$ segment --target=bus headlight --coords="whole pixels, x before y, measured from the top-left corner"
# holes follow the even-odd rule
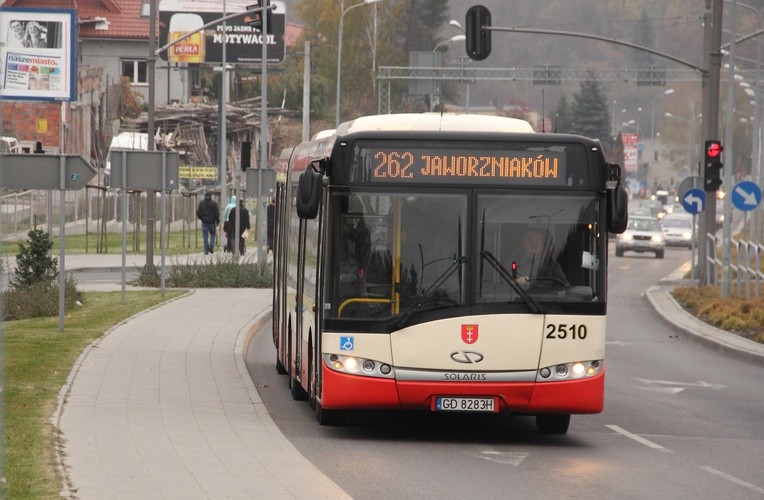
[[[356,375],[377,377],[390,378],[394,378],[394,371],[390,365],[375,360],[364,358],[334,354],[324,354],[323,357],[326,366],[338,372]]]
[[[594,376],[598,374],[602,371],[603,367],[601,360],[593,360],[589,361],[585,361],[566,363],[540,368],[537,373],[537,381],[549,381],[572,380],[586,378]]]

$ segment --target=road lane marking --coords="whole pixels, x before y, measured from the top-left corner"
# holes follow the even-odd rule
[[[519,466],[522,462],[530,454],[526,452],[502,452],[494,450],[490,448],[484,448],[479,455],[471,453],[469,455],[473,457],[497,463],[515,466]]]
[[[693,387],[710,388],[715,390],[719,390],[728,387],[721,384],[714,384],[702,381],[696,382],[680,382],[674,381],[656,380],[652,380],[633,377],[634,380],[642,382],[646,384],[653,385],[667,385],[684,386]]]
[[[648,440],[632,433],[631,433],[620,427],[615,425],[607,425],[605,426],[616,432],[650,448],[658,450],[663,452],[672,453],[672,451]]]
[[[707,466],[699,466],[700,469],[715,475],[726,480],[760,494],[764,495],[764,489],[742,480]]]

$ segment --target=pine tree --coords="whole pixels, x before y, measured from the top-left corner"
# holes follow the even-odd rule
[[[403,18],[407,21],[401,24],[405,30],[403,44],[407,51],[432,51],[438,41],[435,37],[442,27],[448,20],[448,0],[409,0],[405,5]]]
[[[593,74],[589,73],[586,80],[580,84],[579,92],[574,95],[572,123],[573,126],[571,132],[592,138],[599,139],[606,149],[612,141],[610,134],[610,114],[607,97],[600,85],[594,78]]]
[[[643,7],[641,12],[636,31],[633,38],[633,43],[645,47],[654,48],[654,37],[652,24],[647,12]],[[638,64],[643,65],[650,65],[653,61],[653,55],[642,51],[637,51],[635,56]]]
[[[49,257],[49,253],[52,248],[52,243],[49,234],[39,229],[33,229],[28,232],[29,243],[21,242],[19,246],[19,252],[16,256],[16,269],[9,280],[10,286],[16,288],[27,288],[39,283],[53,284],[58,276],[58,266],[57,259]]]
[[[571,116],[572,111],[566,95],[562,94],[554,111],[553,120],[553,131],[559,133],[568,133],[572,131],[572,114]]]

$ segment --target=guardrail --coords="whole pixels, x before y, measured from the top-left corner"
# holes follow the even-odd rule
[[[759,299],[762,280],[764,282],[764,272],[761,265],[764,254],[764,244],[754,242],[746,240],[737,240],[733,238],[731,242],[731,262],[730,267],[733,278],[736,283],[737,295],[741,295],[744,287],[746,298],[751,298],[751,287],[753,287],[755,297]],[[723,261],[721,257],[723,238],[709,233],[706,237],[706,272],[707,280],[717,287],[722,278],[723,268]]]

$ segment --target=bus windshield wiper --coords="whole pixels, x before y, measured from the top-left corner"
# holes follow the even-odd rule
[[[495,257],[489,250],[483,250],[481,253],[481,257],[487,261],[495,268],[498,273],[525,302],[534,313],[542,313],[542,309],[539,303],[519,285],[509,272]]]
[[[469,262],[469,257],[465,256],[461,256],[453,261],[453,262],[425,291],[421,293],[415,303],[410,306],[397,317],[391,321],[390,326],[392,330],[398,329],[406,323],[415,312],[419,311],[424,302],[430,298],[438,289],[456,270],[460,268],[462,264]]]

